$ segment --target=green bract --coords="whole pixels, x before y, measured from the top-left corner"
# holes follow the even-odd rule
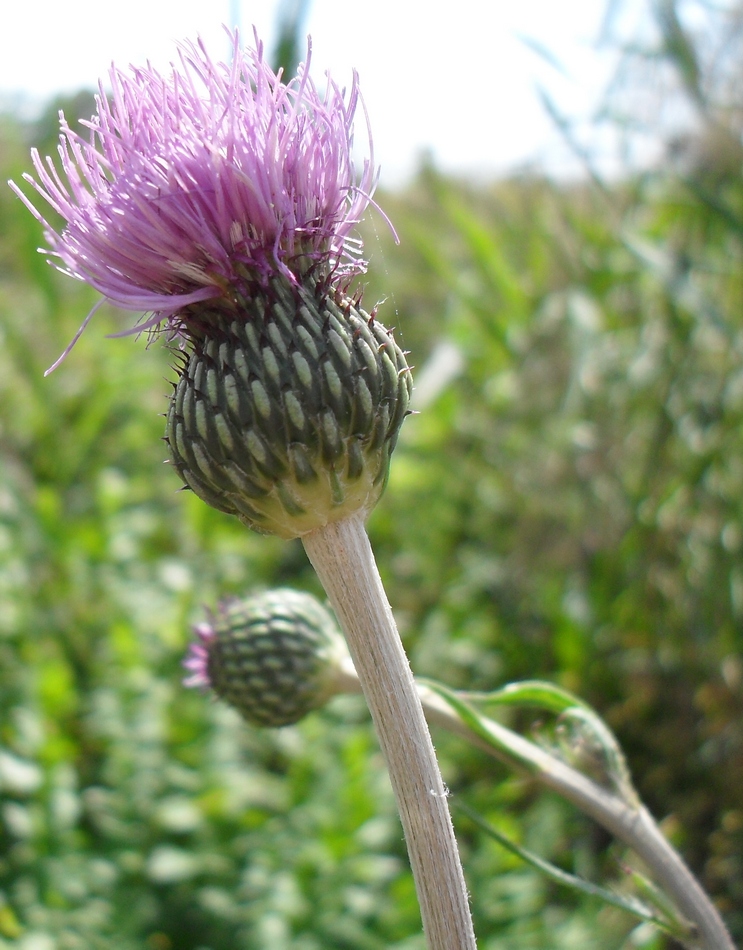
[[[233,308],[210,309],[206,303],[193,308],[188,325],[193,348],[181,368],[167,417],[167,440],[174,465],[185,483],[209,505],[236,516],[252,528],[287,538],[297,537],[360,510],[371,511],[385,486],[391,453],[408,406],[412,382],[404,355],[384,326],[327,283],[305,277],[299,285],[278,274],[265,289],[257,288],[250,298],[238,300]]]

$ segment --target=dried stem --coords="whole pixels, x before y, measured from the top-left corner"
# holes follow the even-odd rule
[[[448,807],[447,796],[412,674],[384,590],[360,513],[316,530],[302,537],[305,549],[324,587],[345,635],[388,767],[406,839],[421,910],[424,929],[431,950],[475,950],[476,946],[464,879]]]

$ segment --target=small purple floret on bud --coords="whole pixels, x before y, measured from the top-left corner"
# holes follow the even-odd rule
[[[197,640],[190,645],[186,657],[183,662],[183,667],[190,671],[190,675],[183,680],[184,685],[188,687],[198,687],[207,689],[211,686],[208,673],[208,657],[209,645],[216,637],[214,627],[207,623],[203,622],[193,626],[193,632]]]

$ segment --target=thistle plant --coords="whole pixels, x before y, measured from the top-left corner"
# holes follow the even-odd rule
[[[24,179],[66,224],[57,232],[17,185],[15,190],[44,226],[49,258],[66,273],[93,286],[109,303],[148,315],[127,332],[160,331],[176,350],[176,380],[167,415],[166,440],[173,466],[183,483],[209,504],[257,530],[302,541],[341,623],[386,757],[408,845],[427,937],[433,950],[475,947],[466,893],[443,786],[420,703],[365,532],[365,521],[386,484],[390,457],[407,410],[412,383],[404,355],[391,334],[351,291],[351,280],[366,268],[352,231],[371,201],[377,177],[370,134],[368,155],[358,175],[353,162],[353,122],[361,99],[356,75],[346,93],[329,79],[322,94],[309,77],[309,59],[287,83],[266,64],[261,44],[243,52],[234,35],[231,64],[214,63],[201,44],[185,44],[169,76],[149,68],[111,71],[111,97],[101,89],[86,136],[70,128],[62,117],[58,168],[34,152],[35,175]],[[65,357],[93,315],[95,307],[57,364]]]

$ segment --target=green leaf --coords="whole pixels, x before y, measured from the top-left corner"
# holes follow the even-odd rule
[[[516,683],[511,683],[497,690],[485,693],[476,692],[460,693],[467,701],[480,706],[496,705],[517,706],[531,706],[559,714],[573,708],[580,708],[586,711],[591,711],[589,706],[573,694],[551,683],[537,680],[529,680]]]

